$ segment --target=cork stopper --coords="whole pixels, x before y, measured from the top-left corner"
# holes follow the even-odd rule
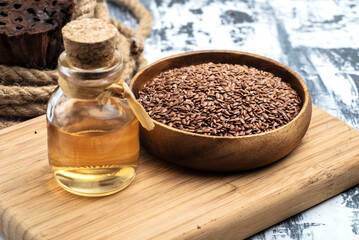
[[[116,27],[100,19],[86,19],[76,20],[69,23],[62,29],[62,31],[65,49],[67,56],[67,61],[74,67],[85,69],[93,69],[110,66],[115,55],[116,37],[118,33]]]

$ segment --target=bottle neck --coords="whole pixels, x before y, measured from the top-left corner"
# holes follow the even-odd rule
[[[92,69],[83,69],[72,66],[67,59],[67,55],[64,51],[59,57],[58,62],[58,66],[59,76],[65,81],[78,86],[93,88],[99,87],[99,88],[110,85],[117,82],[121,76],[124,68],[124,66],[121,54],[116,50],[111,63],[104,67]]]
[[[152,120],[148,115],[145,110],[137,100],[131,91],[121,78],[123,70],[123,65],[121,56],[117,50],[112,65],[106,68],[101,68],[88,70],[71,67],[66,60],[66,54],[65,52],[60,55],[58,67],[59,71],[59,85],[65,95],[71,98],[85,99],[87,100],[92,99],[96,99],[99,104],[106,105],[110,97],[114,95],[120,98],[126,98],[132,110],[142,126],[148,130],[152,130],[154,128],[154,124]]]

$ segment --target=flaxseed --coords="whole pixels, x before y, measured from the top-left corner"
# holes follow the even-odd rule
[[[242,65],[207,63],[172,69],[162,73],[146,84],[139,93],[139,101],[154,120],[178,129],[194,133],[218,136],[240,136],[260,133],[278,128],[289,122],[297,115],[301,108],[301,100],[296,92],[290,85],[271,73]]]

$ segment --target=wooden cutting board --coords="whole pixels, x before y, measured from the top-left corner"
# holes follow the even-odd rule
[[[57,185],[51,175],[47,164],[46,125],[44,116],[20,124],[0,131],[0,230],[7,239],[164,239],[241,239],[251,235],[329,198],[359,183],[359,132],[313,105],[313,116],[310,128],[299,146],[289,155],[282,160],[265,168],[245,173],[219,174],[199,172],[177,167],[156,159],[143,150],[141,154],[141,163],[135,180],[127,189],[112,196],[97,198],[80,197],[66,192]]]

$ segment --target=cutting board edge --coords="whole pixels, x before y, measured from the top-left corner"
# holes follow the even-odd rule
[[[1,218],[0,225],[0,233],[8,240],[31,240],[36,239],[36,236],[31,233],[31,229],[25,230],[26,229],[21,222],[22,221],[17,220],[16,215],[11,213],[11,209],[4,209],[0,204],[0,214]]]
[[[352,187],[356,186],[359,182],[359,174],[354,173],[359,171],[359,154],[354,157],[355,161],[351,158],[346,161],[355,163],[354,164],[345,166],[338,171],[335,168],[328,171],[325,171],[318,169],[318,173],[322,173],[318,176],[319,180],[312,182],[301,182],[298,186],[298,188],[294,188],[287,192],[285,192],[286,196],[281,192],[266,199],[268,202],[257,209],[257,214],[247,213],[247,217],[239,217],[236,215],[228,216],[225,220],[216,219],[218,220],[206,223],[198,229],[193,230],[178,237],[178,239],[185,236],[188,239],[208,239],[208,237],[214,237],[214,239],[242,239],[247,238],[276,224],[286,219],[311,208],[335,196]],[[277,209],[283,206],[283,202],[292,202],[292,204],[288,207],[289,211],[283,211],[276,215],[271,215],[272,219],[267,221],[265,225],[261,224],[255,225],[261,218],[263,223],[263,212],[267,212],[267,214],[273,213],[273,209]],[[306,201],[300,198],[304,192],[307,197],[309,194],[314,196],[317,195],[320,190],[322,191],[320,195],[313,204],[313,201]],[[339,185],[335,182],[338,175],[345,176],[340,179],[344,179]],[[234,234],[228,235],[228,233],[233,233],[233,229],[245,229],[245,231],[238,231]],[[348,176],[348,169],[353,169],[354,166],[357,171],[351,171],[352,174]],[[253,223],[253,227],[247,226],[248,222]],[[327,189],[328,183],[331,187],[330,191]],[[272,216],[276,217],[274,222]],[[310,190],[308,192],[308,186],[310,186]],[[337,176],[333,175],[334,171]],[[271,204],[271,208],[267,206]],[[242,210],[246,211],[247,209]]]

